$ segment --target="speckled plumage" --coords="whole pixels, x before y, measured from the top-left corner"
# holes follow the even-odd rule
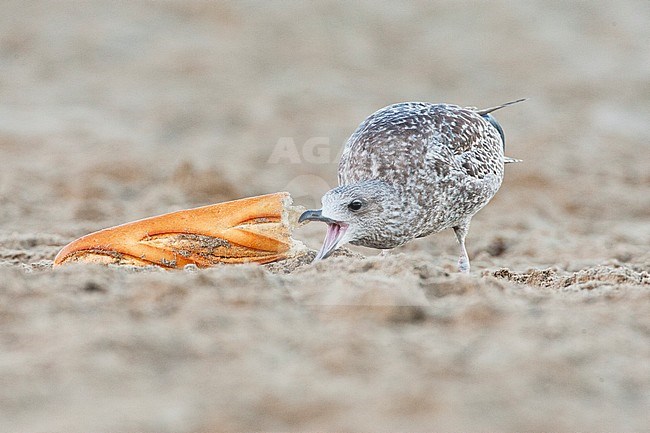
[[[459,107],[455,105],[408,102],[385,107],[368,117],[349,138],[343,150],[338,172],[339,186],[323,196],[322,220],[340,223],[345,229],[333,248],[347,242],[357,245],[383,249],[397,247],[411,240],[453,227],[461,246],[460,271],[469,271],[469,262],[464,246],[464,240],[472,217],[495,195],[501,184],[504,173],[504,163],[513,161],[504,156],[504,142],[503,131],[489,112],[502,107],[485,110]],[[360,209],[352,210],[350,203],[359,200]]]

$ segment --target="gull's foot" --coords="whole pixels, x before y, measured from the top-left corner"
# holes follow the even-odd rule
[[[378,257],[385,259],[391,256],[391,249],[382,249],[379,254]]]

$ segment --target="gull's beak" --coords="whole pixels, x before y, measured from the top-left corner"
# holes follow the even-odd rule
[[[322,260],[330,256],[342,243],[343,238],[348,228],[347,224],[333,220],[322,215],[322,210],[307,210],[299,217],[299,222],[310,221],[320,221],[328,224],[326,236],[322,246],[315,258],[314,261]]]
[[[324,222],[329,224],[329,223],[335,222],[329,218],[322,216],[322,210],[306,210],[299,218],[299,223],[302,223],[306,221],[319,221]]]

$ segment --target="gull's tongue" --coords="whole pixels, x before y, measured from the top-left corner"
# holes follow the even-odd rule
[[[315,261],[320,260],[326,258],[335,250],[345,233],[347,226],[343,226],[336,223],[328,223],[327,233],[323,244],[320,250],[314,259]]]

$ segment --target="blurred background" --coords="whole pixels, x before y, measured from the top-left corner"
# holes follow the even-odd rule
[[[509,166],[502,190],[476,221],[478,233],[488,220],[491,230],[518,226],[557,235],[570,256],[583,248],[562,237],[565,230],[588,235],[612,229],[612,221],[627,220],[626,225],[643,225],[650,215],[650,29],[650,3],[646,1],[512,1],[308,2],[132,1],[4,1],[0,7],[0,223],[3,230],[56,232],[68,237],[135,218],[196,205],[286,189],[303,205],[316,206],[323,191],[335,185],[340,146],[365,117],[387,104],[415,100],[484,107],[523,97],[529,101],[496,113],[506,132],[508,155],[526,160],[524,164]],[[647,228],[628,237],[633,243],[650,241]],[[605,251],[613,246],[604,241],[597,245]]]

